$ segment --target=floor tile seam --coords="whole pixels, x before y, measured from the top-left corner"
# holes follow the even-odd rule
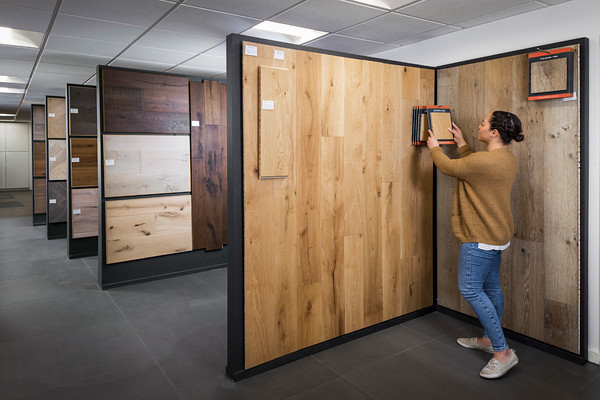
[[[49,296],[43,297],[12,303],[6,303],[0,302],[0,307],[4,307],[20,305],[38,301],[49,301],[47,300],[63,297],[69,296],[77,292],[86,292],[83,290],[78,289],[68,293],[55,295],[56,296]]]
[[[435,338],[432,340],[440,344],[449,349],[458,350],[469,350],[463,353],[469,356],[469,357],[477,360],[482,361],[479,357],[476,356],[476,354],[481,353],[485,353],[480,350],[464,348],[457,344],[454,346],[451,345],[442,341],[438,340],[438,338]],[[490,358],[493,357],[492,353],[491,355],[490,353]]]
[[[575,398],[575,396],[582,392],[588,387],[593,384],[598,380],[600,380],[600,376],[598,376],[594,379],[593,379],[589,382],[583,385],[583,387],[582,387],[567,398],[567,400]]]
[[[199,282],[203,285],[209,288],[215,292],[219,295],[222,295],[223,293],[209,284],[203,281],[200,277],[199,277],[195,275],[200,274],[203,272],[211,272],[209,271],[204,271],[200,272],[199,270],[199,272],[192,274],[191,274],[193,279]]]

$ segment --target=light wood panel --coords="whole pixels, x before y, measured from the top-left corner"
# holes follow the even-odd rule
[[[181,192],[190,192],[190,136],[142,135],[104,135],[104,173],[105,197]]]
[[[567,58],[559,58],[542,61],[539,61],[532,63],[530,72],[531,76],[531,93],[539,93],[564,90],[567,90]]]
[[[69,130],[69,135],[88,136],[97,136],[97,121],[96,98],[96,86],[90,86],[85,87],[81,86],[69,86],[68,100]]]
[[[243,116],[245,304],[245,366],[249,368],[305,347],[432,305],[433,291],[432,239],[433,175],[432,164],[424,150],[410,145],[412,104],[433,104],[433,71],[253,44],[257,49],[257,56],[243,55]],[[294,109],[290,114],[289,174],[281,179],[259,179],[259,116],[261,100],[258,94],[259,69],[268,70],[282,68],[289,70],[289,91]],[[274,49],[285,51],[285,60],[274,60]]]
[[[105,206],[106,228],[105,236],[106,240],[106,260],[108,264],[169,254],[192,250],[191,217],[191,198],[188,194],[180,196],[165,196],[137,199],[106,201]]]
[[[48,140],[48,176],[49,180],[67,180],[67,163],[66,140]]]
[[[33,123],[33,140],[39,140],[44,141],[46,134],[45,129],[46,125],[45,106],[43,105],[32,105]]]
[[[71,235],[73,239],[98,236],[98,188],[86,188],[84,189],[72,189],[71,192]]]
[[[46,150],[44,142],[33,142],[33,156],[34,170],[33,177],[46,177]]]
[[[64,98],[52,97],[47,97],[46,112],[47,110],[47,138],[53,139],[66,138],[66,103]]]
[[[98,186],[98,173],[97,162],[98,158],[97,151],[97,138],[71,138],[70,142],[71,146],[71,187]]]
[[[528,59],[524,54],[440,70],[438,74],[438,102],[451,105],[457,124],[461,127],[467,141],[477,150],[485,150],[484,145],[476,143],[477,126],[486,114],[495,110],[504,110],[516,113],[522,120],[525,140],[511,145],[511,152],[519,159],[519,172],[513,187],[511,199],[515,228],[511,246],[502,254],[501,279],[505,300],[503,326],[570,352],[580,353],[579,333],[580,297],[579,212],[579,101],[563,101],[559,99],[528,101]],[[438,173],[437,182],[438,301],[440,305],[473,315],[469,305],[461,299],[456,286],[458,250],[450,228],[451,199],[455,181]],[[574,57],[578,61],[578,50]]]
[[[33,178],[34,188],[34,205],[33,214],[46,214],[46,178]]]
[[[66,222],[67,218],[67,192],[66,181],[50,181],[47,185],[48,206],[47,207],[48,219],[49,223],[57,223]]]

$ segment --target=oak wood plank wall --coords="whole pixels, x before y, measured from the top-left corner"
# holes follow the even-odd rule
[[[47,111],[48,115],[47,124],[48,138],[53,139],[66,139],[66,105],[65,98],[55,97],[47,97]]]
[[[579,100],[566,102],[561,99],[528,101],[528,58],[524,54],[438,70],[438,103],[451,105],[453,117],[464,133],[467,141],[477,150],[484,150],[484,146],[476,142],[477,126],[487,113],[497,110],[506,110],[516,113],[522,120],[525,140],[511,145],[511,150],[519,159],[519,171],[512,193],[512,207],[515,224],[515,234],[508,249],[503,252],[501,279],[505,298],[504,327],[574,353],[580,353],[580,306],[579,302],[580,266],[579,245],[580,241],[579,222]],[[461,299],[456,286],[458,248],[450,228],[451,201],[455,180],[437,173],[437,198],[438,304],[454,310],[473,315],[469,305]],[[578,92],[578,46],[573,46],[576,50],[575,87]],[[456,154],[447,146],[444,150]]]
[[[67,180],[67,161],[66,140],[58,140],[48,139],[48,180]]]
[[[73,239],[98,236],[98,188],[86,188],[82,189],[71,189],[71,206],[72,224],[71,235]]]
[[[46,178],[34,178],[34,214],[46,214]]]
[[[48,219],[49,223],[55,223],[66,222],[67,218],[67,192],[66,181],[51,181],[47,183],[48,203],[47,211],[48,213]]]
[[[70,139],[71,147],[71,187],[98,186],[97,147],[97,138],[73,138]]]
[[[69,130],[69,135],[82,136],[97,136],[97,123],[96,100],[96,86],[91,86],[87,87],[83,86],[69,86],[68,100]]]
[[[33,123],[33,140],[37,140],[44,141],[46,133],[45,130],[46,121],[45,112],[45,105],[32,105]]]
[[[245,366],[249,368],[314,344],[433,305],[433,175],[432,164],[423,147],[411,146],[411,114],[407,107],[413,104],[433,104],[434,71],[346,58],[251,43],[257,47],[257,56],[243,55],[243,105],[245,337]],[[258,179],[258,155],[259,70],[261,66],[289,69],[291,75],[289,93],[295,106],[287,136],[289,144],[289,175],[282,179]],[[283,50],[285,60],[274,60],[274,50]]]

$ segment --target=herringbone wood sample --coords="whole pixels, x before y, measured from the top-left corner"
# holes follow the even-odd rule
[[[105,234],[106,246],[106,263],[108,264],[192,250],[191,219],[191,198],[188,194],[180,196],[166,196],[138,199],[106,201],[105,206],[106,230]]]
[[[48,114],[47,125],[47,129],[48,133],[47,137],[51,139],[66,138],[66,105],[65,98],[52,97],[48,97],[46,108]]]
[[[48,215],[48,219],[50,223],[58,223],[67,221],[67,192],[66,181],[60,181],[52,182],[48,182],[48,205],[47,209]]]
[[[32,105],[33,125],[33,140],[45,140],[46,135],[45,128],[46,125],[45,120],[46,116],[45,115],[45,105]]]
[[[97,161],[98,157],[97,152],[97,138],[71,138],[71,187],[98,186],[98,174]]]
[[[67,180],[66,140],[48,140],[48,176],[49,180]]]
[[[105,132],[130,133],[189,133],[189,98],[188,81],[187,77],[113,69],[102,69],[103,119]]]
[[[68,100],[69,130],[69,135],[90,136],[97,136],[97,121],[96,98],[96,86],[69,86]]]
[[[46,214],[46,178],[33,178],[34,188],[34,207],[33,214]]]
[[[46,177],[46,151],[44,142],[33,142],[33,152],[34,172],[33,177]]]
[[[98,188],[87,188],[83,189],[71,189],[71,235],[73,239],[98,236]]]

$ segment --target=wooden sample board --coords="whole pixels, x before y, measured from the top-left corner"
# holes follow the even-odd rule
[[[528,101],[528,54],[522,54],[438,70],[438,101],[451,105],[455,121],[474,150],[485,151],[485,146],[477,142],[478,125],[488,112],[505,109],[518,115],[523,125],[524,141],[510,144],[510,150],[519,160],[519,171],[513,187],[511,199],[515,230],[510,247],[502,253],[501,280],[505,303],[502,323],[504,327],[573,353],[581,353],[580,332],[581,237],[579,221],[580,171],[579,99],[572,101],[553,99],[538,101]],[[463,313],[474,315],[469,305],[461,297],[457,289],[458,244],[454,240],[450,225],[455,180],[437,173],[437,214],[438,304]],[[576,76],[579,63],[578,44],[575,53]],[[579,92],[579,79],[575,79],[575,91]]]
[[[68,100],[69,130],[69,135],[86,136],[97,136],[97,123],[96,100],[96,86],[91,86],[87,87],[83,86],[69,86]]]
[[[81,187],[98,186],[97,151],[97,138],[70,138],[71,148],[71,182],[70,180],[71,187]]]
[[[62,139],[66,138],[66,105],[65,98],[59,97],[46,97],[47,102],[46,106],[47,114],[47,137],[50,139]]]
[[[71,189],[71,212],[72,216],[71,223],[71,235],[73,239],[98,236],[98,188],[86,188],[84,189]]]
[[[189,192],[191,188],[190,179],[190,135],[108,135],[103,135],[105,197],[110,197],[180,192]]]
[[[55,181],[57,182],[49,181],[47,189],[48,203],[47,210],[49,223],[59,223],[67,221],[67,192],[66,181]]]
[[[533,63],[531,66],[531,91],[535,93],[567,90],[567,58],[558,58],[542,62]]]
[[[67,161],[66,140],[54,140],[50,139],[48,142],[48,176],[49,180],[67,180]]]
[[[46,177],[46,150],[44,142],[33,142],[33,162],[34,166],[33,177]]]
[[[187,77],[112,68],[101,68],[102,77],[103,119],[103,131],[119,133],[189,133],[189,94]]]
[[[212,80],[201,82],[190,81],[191,138],[191,173],[193,250],[202,249],[213,250],[222,248],[227,242],[227,148],[226,85]]]
[[[33,133],[33,140],[37,140],[44,141],[46,133],[45,128],[46,123],[45,106],[43,105],[32,105]]]
[[[296,351],[433,305],[433,167],[426,148],[411,146],[412,107],[419,104],[434,104],[434,70],[360,60],[253,43],[242,43],[243,155],[244,330],[244,362],[247,369]],[[259,179],[259,115],[262,105],[259,93],[259,68],[286,68],[290,74],[287,95],[293,108],[288,114],[290,127],[287,154],[287,176],[277,179]],[[244,51],[246,45],[254,46],[256,51]],[[273,57],[281,53],[283,60]]]
[[[33,178],[33,186],[34,184],[33,193],[34,203],[33,212],[35,214],[46,214],[46,178]]]
[[[191,217],[191,196],[187,195],[167,196],[122,200],[105,201],[106,230],[105,234],[106,244],[106,263],[110,264],[125,261],[163,255],[192,250]]]

